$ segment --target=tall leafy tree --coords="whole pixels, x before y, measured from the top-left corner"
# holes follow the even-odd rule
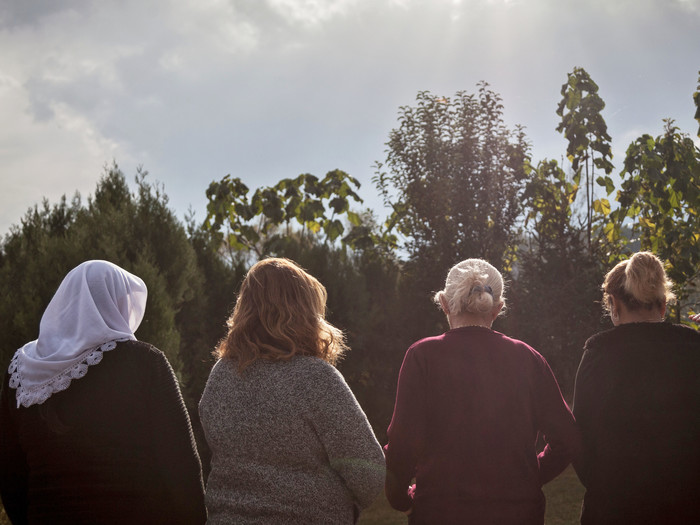
[[[689,136],[679,131],[672,120],[666,120],[663,134],[655,138],[647,134],[641,136],[627,148],[623,174],[625,178],[617,198],[621,207],[613,214],[619,223],[627,221],[633,235],[639,239],[642,249],[650,250],[668,262],[668,275],[677,285],[677,294],[681,302],[675,313],[676,322],[680,322],[683,302],[696,288],[700,267],[700,150]]]
[[[401,238],[402,251],[407,255],[398,287],[403,333],[412,340],[445,329],[444,317],[431,302],[430,293],[441,288],[449,268],[460,260],[472,257],[483,257],[501,269],[508,269],[517,243],[517,223],[521,210],[521,197],[525,182],[525,162],[528,156],[528,147],[522,128],[510,129],[504,124],[502,98],[482,82],[477,93],[458,92],[454,97],[444,97],[425,92],[418,92],[415,105],[399,108],[399,126],[390,132],[385,162],[379,163],[373,180],[391,213],[385,226]]]
[[[399,127],[390,132],[386,161],[378,164],[374,182],[392,211],[389,222],[404,239],[404,247],[410,258],[435,261],[440,274],[457,260],[476,256],[485,257],[500,267],[505,263],[516,236],[516,222],[521,210],[520,199],[525,177],[524,167],[529,149],[521,128],[511,130],[504,124],[502,98],[485,83],[480,83],[477,95],[459,91],[452,99],[420,91],[415,106],[401,106],[399,113]]]
[[[385,431],[392,408],[395,375],[400,365],[405,342],[395,336],[392,313],[396,310],[399,265],[393,254],[393,237],[377,225],[370,211],[356,213],[350,209],[350,204],[361,202],[355,190],[360,184],[344,172],[335,169],[321,179],[309,174],[303,174],[294,179],[283,179],[274,185],[251,190],[238,179],[229,176],[211,183],[208,190],[208,215],[200,235],[206,235],[213,244],[222,243],[230,261],[243,268],[266,256],[287,257],[297,262],[320,280],[328,291],[328,319],[345,331],[351,348],[340,367],[379,435]]]
[[[562,85],[561,92],[562,97],[556,112],[562,118],[556,129],[568,140],[567,157],[571,163],[574,174],[574,182],[579,185],[584,174],[586,220],[585,221],[588,243],[591,247],[592,233],[595,212],[601,213],[604,217],[610,210],[610,205],[606,198],[595,199],[595,184],[604,186],[609,194],[615,186],[610,176],[614,167],[611,162],[612,156],[610,142],[611,138],[607,131],[607,126],[602,116],[605,104],[598,94],[598,87],[584,68],[576,67],[568,76],[567,82]],[[596,169],[601,170],[605,174],[595,178]]]
[[[0,344],[0,365],[6,367],[15,350],[25,343],[37,337],[41,315],[67,271],[83,261],[73,250],[72,227],[81,208],[80,196],[76,195],[69,203],[64,196],[58,204],[52,206],[47,200],[27,211],[19,224],[11,227],[0,248],[0,328],[3,334]]]
[[[694,102],[696,106],[696,112],[694,117],[699,125],[697,133],[697,136],[700,137],[700,73],[699,71],[698,87],[693,96]]]

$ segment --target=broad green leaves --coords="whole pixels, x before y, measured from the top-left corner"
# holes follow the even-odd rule
[[[605,187],[609,195],[615,187],[609,176],[614,167],[610,161],[612,154],[610,144],[611,139],[607,132],[607,126],[601,114],[605,104],[598,95],[598,86],[584,69],[576,67],[568,76],[568,80],[561,88],[562,98],[556,112],[562,118],[556,130],[564,135],[568,142],[567,151],[567,158],[571,162],[577,183],[580,179],[582,169],[585,173],[586,203],[586,224],[589,247],[591,247],[591,237],[595,213],[606,209],[605,202],[595,200],[594,181]],[[596,169],[605,171],[606,177],[595,178],[594,173]]]
[[[638,237],[642,248],[653,251],[669,263],[668,274],[678,286],[677,293],[681,299],[688,296],[697,278],[700,265],[700,245],[697,240],[700,229],[700,151],[689,136],[680,132],[671,120],[666,120],[664,135],[654,138],[644,134],[629,146],[626,155],[623,172],[626,176],[618,195],[620,206],[615,218],[620,222],[627,219],[630,223],[633,234]]]
[[[302,174],[295,178],[283,179],[273,186],[258,188],[249,196],[249,188],[239,179],[228,175],[219,181],[212,182],[206,192],[209,202],[207,207],[208,213],[204,226],[219,233],[224,228],[227,232],[225,239],[227,245],[232,252],[254,253],[261,258],[267,251],[267,242],[275,235],[323,236],[326,242],[332,243],[342,237],[346,229],[340,218],[345,217],[352,226],[359,227],[362,223],[361,217],[349,209],[352,202],[362,203],[356,191],[360,185],[357,180],[341,170],[332,170],[322,180],[311,174]],[[350,240],[360,242],[360,233],[355,231]]]
[[[574,181],[567,180],[566,174],[554,160],[546,160],[539,163],[537,167],[531,170],[529,179],[524,196],[527,211],[525,225],[533,224],[533,233],[537,235],[540,243],[557,243],[567,236],[571,228],[572,206],[578,193],[579,185]]]

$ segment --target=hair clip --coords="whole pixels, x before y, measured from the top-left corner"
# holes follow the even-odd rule
[[[476,285],[471,288],[471,289],[469,293],[470,295],[473,293],[477,292],[482,293],[480,292],[485,292],[494,297],[493,294],[492,288],[488,285]]]

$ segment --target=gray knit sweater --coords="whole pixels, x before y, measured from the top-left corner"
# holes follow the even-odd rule
[[[216,363],[210,374],[199,408],[207,442],[212,452],[211,471],[205,488],[209,524],[352,524],[361,509],[369,505],[382,489],[385,475],[384,456],[364,413],[341,375],[333,366],[318,358],[297,356],[288,362],[257,361],[239,375],[235,361],[223,359]]]

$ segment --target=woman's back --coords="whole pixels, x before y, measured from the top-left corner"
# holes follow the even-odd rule
[[[207,482],[207,506],[211,523],[326,523],[353,523],[353,500],[363,507],[370,504],[383,480],[383,457],[363,414],[339,373],[329,364],[317,358],[297,356],[286,362],[256,361],[240,375],[235,361],[223,358],[214,366],[200,404],[200,414],[212,455],[212,469]]]
[[[621,325],[593,337],[589,340],[578,372],[574,410],[584,437],[584,453],[576,465],[578,474],[587,489],[581,523],[683,523],[700,522],[700,363],[700,333],[686,327],[664,323],[631,323]]]
[[[44,404],[15,408],[14,390],[6,389],[3,393],[3,421],[11,421],[11,427],[3,429],[3,454],[22,449],[25,455],[3,458],[3,462],[25,463],[11,468],[12,472],[26,471],[27,515],[29,523],[197,523],[205,520],[200,465],[183,402],[172,371],[163,354],[152,346],[136,341],[126,341],[104,354],[100,363],[91,367],[85,377],[73,381],[67,390],[53,394]],[[3,480],[3,487],[18,481]],[[11,497],[3,489],[3,496]]]
[[[390,444],[387,453],[387,466],[390,471],[398,472],[413,464],[410,456],[417,456],[415,505],[423,516],[432,516],[451,523],[469,519],[500,523],[541,523],[544,511],[544,499],[540,487],[568,463],[572,444],[576,441],[572,418],[562,399],[557,385],[544,359],[527,345],[484,327],[464,327],[451,330],[441,336],[422,340],[409,349],[402,370],[395,415],[389,430]],[[562,452],[562,466],[551,454],[539,461],[536,447],[539,430],[545,433],[556,453]],[[410,476],[407,472],[398,478]]]

